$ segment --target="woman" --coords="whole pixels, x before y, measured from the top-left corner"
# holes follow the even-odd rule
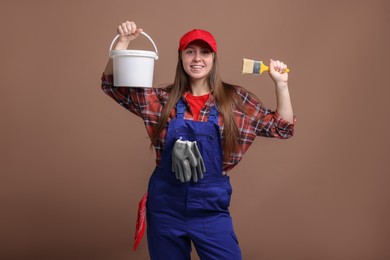
[[[275,84],[277,103],[277,111],[272,111],[264,107],[256,96],[243,88],[226,83],[221,80],[218,69],[217,46],[214,36],[207,31],[196,29],[184,34],[179,42],[177,67],[174,83],[166,88],[126,88],[113,86],[112,63],[110,59],[102,77],[102,87],[105,93],[131,112],[143,119],[149,136],[156,152],[156,167],[149,181],[147,207],[147,230],[149,251],[151,259],[190,259],[191,241],[201,259],[241,259],[241,254],[228,209],[232,190],[227,173],[234,168],[257,136],[288,138],[293,135],[294,119],[288,88],[288,75],[285,71],[287,67],[283,62],[271,60],[269,75]],[[118,27],[119,39],[114,49],[127,49],[130,42],[138,36],[142,30],[133,22],[127,21]]]

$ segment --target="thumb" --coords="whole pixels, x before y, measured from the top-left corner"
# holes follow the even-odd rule
[[[138,37],[141,32],[143,32],[143,29],[141,28],[137,28],[134,33],[134,38]]]
[[[271,69],[273,71],[275,71],[275,63],[273,59],[270,59],[269,65],[270,71],[271,73]]]

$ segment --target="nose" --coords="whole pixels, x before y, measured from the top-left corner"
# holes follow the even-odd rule
[[[195,60],[193,61],[200,61],[201,59],[201,53],[198,51],[196,51],[193,59]]]

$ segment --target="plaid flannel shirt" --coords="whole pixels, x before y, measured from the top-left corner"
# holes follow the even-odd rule
[[[235,109],[234,113],[239,132],[239,148],[223,160],[223,169],[226,173],[236,166],[250,146],[253,143],[256,136],[273,137],[282,139],[286,139],[292,136],[294,132],[294,125],[282,119],[276,111],[271,111],[255,100],[243,89],[237,88],[238,93],[245,107],[250,113],[246,115]],[[134,114],[142,118],[146,128],[149,138],[153,135],[160,119],[162,108],[166,103],[169,93],[163,88],[141,88],[113,87],[113,75],[103,75],[101,87],[104,92],[122,106]],[[162,153],[164,149],[167,128],[161,134],[157,141],[153,144],[156,154],[156,165],[160,163]],[[205,105],[201,110],[197,121],[206,122],[212,106],[214,106],[214,98],[211,94]],[[187,105],[188,108],[184,116],[187,120],[194,120],[189,106]],[[219,115],[219,122],[221,137],[224,138],[223,131],[223,118]],[[173,108],[167,122],[176,117],[176,112]],[[186,92],[182,97],[186,104]]]

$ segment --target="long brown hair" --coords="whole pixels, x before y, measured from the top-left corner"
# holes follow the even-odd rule
[[[207,78],[207,81],[214,97],[216,106],[220,114],[222,115],[224,124],[223,129],[223,141],[224,157],[228,157],[230,153],[234,152],[238,146],[238,140],[239,132],[235,121],[234,110],[237,109],[243,113],[247,112],[241,101],[242,101],[237,92],[237,88],[242,88],[240,87],[229,84],[222,81],[220,75],[217,54],[214,52],[214,57],[213,66]],[[178,101],[190,85],[190,79],[188,75],[184,70],[181,57],[181,52],[179,52],[179,56],[176,68],[176,71],[174,83],[166,87],[166,89],[169,93],[169,97],[161,113],[161,117],[156,130],[152,138],[152,143],[155,143],[165,128],[170,114]]]

